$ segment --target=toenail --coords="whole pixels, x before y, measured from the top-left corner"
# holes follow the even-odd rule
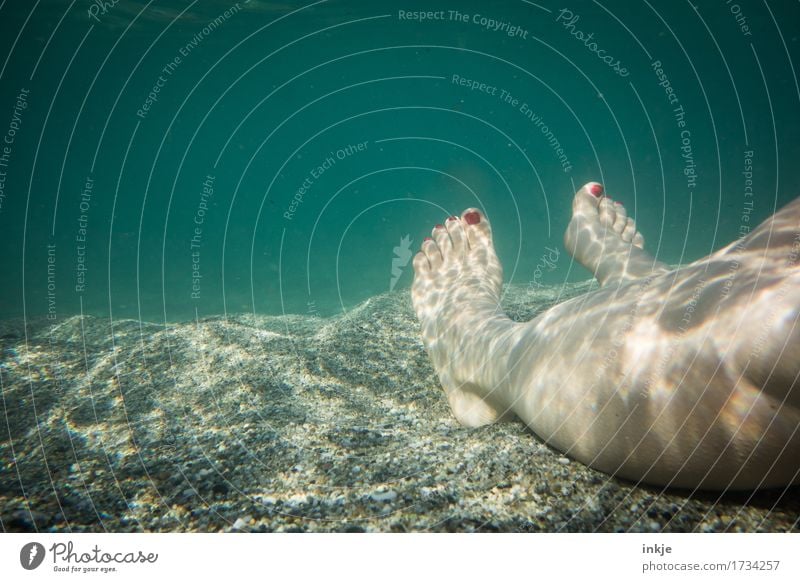
[[[444,228],[442,224],[437,224],[436,226],[435,224],[435,229],[437,229]]]
[[[595,196],[599,196],[603,194],[604,190],[603,186],[599,184],[593,184],[589,189],[590,193]]]
[[[427,241],[431,241],[434,240],[430,237],[424,237],[423,242]]]
[[[474,225],[480,223],[480,214],[477,212],[470,212],[464,215],[464,220],[470,225]]]
[[[451,221],[453,221],[459,219],[455,216],[451,216],[446,220]]]

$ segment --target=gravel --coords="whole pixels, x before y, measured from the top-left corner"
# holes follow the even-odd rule
[[[549,448],[517,421],[476,429],[463,428],[452,417],[421,343],[407,291],[373,297],[338,317],[241,315],[166,325],[75,316],[52,325],[38,320],[24,322],[0,321],[3,426],[0,430],[0,525],[3,531],[253,531],[334,531],[349,532],[456,531],[538,532],[693,531],[798,531],[799,488],[723,495],[635,486],[589,469]],[[512,317],[523,320],[557,302],[588,290],[589,284],[535,290],[509,289],[505,306]]]

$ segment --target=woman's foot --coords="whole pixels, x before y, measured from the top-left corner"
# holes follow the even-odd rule
[[[412,301],[422,329],[422,338],[456,417],[465,426],[479,426],[496,421],[507,412],[501,407],[498,390],[503,381],[494,372],[501,362],[484,352],[484,337],[496,337],[500,343],[503,335],[513,324],[500,310],[499,302],[502,285],[502,269],[493,247],[490,223],[478,209],[465,210],[460,217],[451,217],[433,229],[431,238],[426,238],[414,260],[415,279],[412,288]]]
[[[513,345],[514,325],[498,307],[502,285],[502,268],[494,250],[490,223],[478,209],[464,210],[461,217],[451,217],[433,229],[431,237],[426,239],[414,260],[415,278],[412,288],[412,300],[422,328],[422,338],[456,418],[465,426],[481,426],[512,415],[503,397],[508,382],[503,371]],[[573,200],[573,216],[565,235],[567,250],[605,285],[612,281],[619,283],[666,270],[664,266],[642,250],[643,239],[621,205],[613,203],[606,197],[600,184],[591,181],[577,192]],[[494,338],[487,346],[486,337]]]
[[[577,191],[573,200],[573,215],[564,236],[564,243],[567,250],[575,259],[592,272],[602,285],[619,284],[667,271],[667,267],[644,251],[644,238],[636,229],[635,221],[627,216],[627,212],[621,203],[613,201],[605,195],[603,186],[596,182],[589,182]]]

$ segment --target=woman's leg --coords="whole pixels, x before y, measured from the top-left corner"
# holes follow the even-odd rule
[[[640,239],[626,218],[623,228],[614,228],[622,212],[593,194],[592,182],[575,194],[573,228],[577,222],[583,236],[565,235],[568,249],[605,283],[599,291],[557,305],[527,324],[514,324],[498,309],[502,273],[492,246],[490,225],[481,213],[472,209],[438,227],[415,259],[415,280],[412,295],[426,345],[456,417],[464,424],[478,426],[514,413],[553,446],[602,471],[646,482],[687,487],[746,488],[795,482],[800,465],[800,415],[797,403],[798,358],[788,358],[797,351],[798,278],[793,233],[798,231],[797,204],[791,205],[743,241],[682,269],[669,271],[639,249]],[[749,373],[770,369],[764,389]],[[617,217],[603,216],[613,209]],[[771,227],[775,237],[764,235]]]

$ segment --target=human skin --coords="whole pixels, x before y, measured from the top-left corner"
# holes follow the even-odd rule
[[[462,424],[474,427],[517,417],[554,448],[598,470],[635,481],[662,486],[726,490],[774,487],[800,483],[800,199],[795,200],[743,238],[702,259],[673,270],[643,251],[644,240],[620,204],[610,201],[599,183],[589,182],[574,195],[572,217],[564,238],[567,251],[594,273],[602,287],[553,307],[526,323],[513,322],[501,311],[502,268],[493,248],[490,223],[482,212],[471,208],[435,227],[414,260],[413,304],[421,325],[422,338],[455,416]]]

